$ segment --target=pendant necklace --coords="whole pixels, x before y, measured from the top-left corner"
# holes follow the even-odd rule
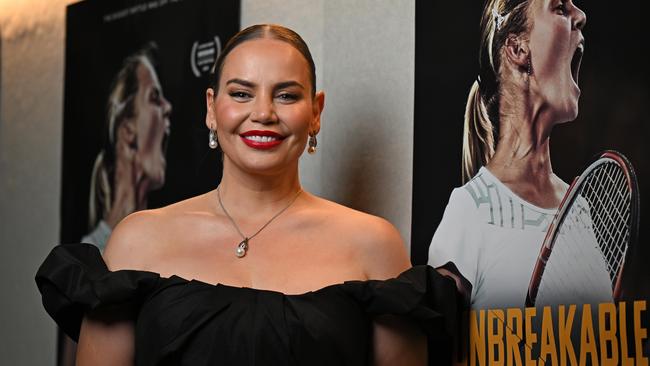
[[[249,241],[261,232],[265,228],[276,218],[291,206],[295,201],[298,197],[302,191],[302,189],[300,189],[286,206],[272,217],[263,225],[252,235],[248,237],[244,235],[237,224],[233,218],[228,212],[223,204],[220,194],[220,186],[218,186],[217,191],[218,201],[220,206],[224,213],[228,218],[235,228],[239,234],[243,239],[238,245],[235,253],[238,258],[243,258],[246,254],[248,249],[248,245]]]

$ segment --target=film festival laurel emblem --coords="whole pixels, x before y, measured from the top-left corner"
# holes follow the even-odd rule
[[[210,72],[210,69],[221,52],[221,42],[219,36],[215,36],[213,40],[207,42],[201,43],[199,41],[195,41],[192,47],[190,64],[194,75],[198,78],[207,73]]]

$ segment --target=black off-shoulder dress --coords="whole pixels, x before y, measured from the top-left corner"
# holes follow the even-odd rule
[[[68,244],[55,247],[38,270],[36,280],[45,308],[64,332],[74,339],[78,339],[81,320],[87,311],[120,306],[122,316],[129,317],[135,322],[135,365],[368,365],[371,347],[371,328],[373,317],[390,314],[414,321],[428,335],[429,365],[451,364],[453,347],[457,339],[459,319],[464,305],[457,293],[454,281],[441,275],[429,266],[416,266],[389,280],[348,281],[298,295],[288,295],[275,291],[210,284],[195,280],[188,280],[175,276],[165,278],[154,272],[130,270],[109,271],[96,247],[88,244]]]

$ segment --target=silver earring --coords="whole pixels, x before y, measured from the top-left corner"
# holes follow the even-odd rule
[[[216,131],[212,129],[210,129],[209,132],[209,146],[211,149],[215,149],[218,147],[218,143]]]
[[[316,136],[315,134],[313,135],[310,134],[310,136],[308,142],[308,148],[307,152],[310,154],[314,154],[316,152],[317,142]]]
[[[528,59],[527,72],[530,77],[532,74],[532,64],[530,56]]]

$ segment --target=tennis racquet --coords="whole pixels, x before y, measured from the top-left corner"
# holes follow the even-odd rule
[[[618,300],[621,295],[623,269],[628,248],[635,245],[638,235],[640,204],[637,180],[632,165],[622,154],[614,151],[605,151],[598,156],[572,183],[564,197],[548,229],[532,274],[526,299],[526,306],[531,307],[541,304],[582,303]]]

